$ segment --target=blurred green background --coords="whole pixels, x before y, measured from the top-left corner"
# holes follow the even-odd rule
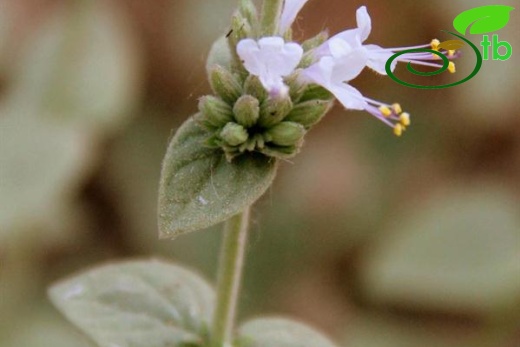
[[[390,130],[364,113],[345,111],[338,105],[308,137],[303,152],[291,162],[284,162],[274,185],[255,207],[240,309],[240,319],[263,315],[287,315],[312,325],[347,347],[480,346],[514,347],[520,345],[520,136],[519,77],[520,19],[517,8],[499,37],[514,46],[510,61],[486,61],[476,78],[455,88],[432,91],[410,89],[366,70],[353,84],[370,98],[399,103],[413,115],[413,125],[401,139],[393,136]],[[221,227],[186,235],[175,241],[157,241],[156,204],[160,166],[169,138],[187,117],[196,111],[198,97],[210,92],[204,71],[205,58],[213,41],[227,31],[235,0],[73,0],[0,0],[0,343],[1,347],[90,346],[48,303],[45,289],[57,279],[103,262],[134,257],[164,257],[196,269],[213,282]],[[333,33],[355,25],[355,9],[366,4],[374,22],[369,42],[391,47],[428,43],[432,38],[451,39],[439,30],[452,30],[452,19],[463,10],[490,3],[483,1],[311,0],[294,28],[297,38],[308,38],[326,27]],[[474,58],[465,50],[456,75],[435,77],[436,85],[458,79],[473,69]],[[397,74],[407,76],[402,66]],[[502,2],[514,6],[517,1]]]

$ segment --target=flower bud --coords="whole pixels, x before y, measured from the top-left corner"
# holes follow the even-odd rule
[[[250,26],[255,29],[258,28],[259,23],[257,10],[252,0],[240,0],[239,6],[239,10],[242,15],[246,18]]]
[[[303,48],[305,53],[300,62],[299,67],[302,68],[306,68],[313,64],[316,60],[314,50],[322,44],[327,40],[329,35],[327,31],[323,31],[314,37],[307,40],[302,44],[302,48]]]
[[[206,72],[210,73],[212,66],[219,65],[230,70],[234,57],[229,46],[227,38],[224,36],[222,36],[214,42],[211,48],[207,59],[206,66]]]
[[[239,41],[246,38],[253,37],[254,35],[254,31],[248,19],[244,15],[237,11],[233,16],[231,20],[231,29],[227,35],[229,41],[230,47],[236,47]]]
[[[298,66],[300,68],[304,69],[309,67],[316,61],[314,52],[310,51],[305,53],[304,54]]]
[[[307,84],[302,81],[300,77],[301,70],[296,70],[296,71],[287,77],[286,76],[285,82],[286,84],[289,88],[289,94],[291,98],[291,100],[295,103],[297,103],[300,98],[302,97],[305,92],[307,88]]]
[[[259,101],[251,95],[243,95],[238,99],[233,108],[234,117],[238,123],[246,128],[249,128],[256,124],[259,118],[260,109],[259,105]]]
[[[237,146],[242,144],[247,141],[248,137],[248,133],[244,127],[238,124],[232,122],[228,122],[224,127],[220,133],[220,137],[230,146]]]
[[[330,109],[334,103],[333,101],[323,100],[311,100],[299,104],[294,107],[284,120],[298,123],[302,125],[307,129],[319,122],[322,118]]]
[[[310,50],[318,47],[324,43],[328,39],[329,35],[327,30],[324,30],[315,36],[311,38],[308,39],[302,43],[302,47],[304,50],[306,52]]]
[[[232,74],[232,73],[221,66],[217,65],[210,68],[210,83],[212,88],[214,92],[220,96],[225,102],[232,104],[239,98],[242,93],[242,88],[237,77]]]
[[[260,150],[260,152],[267,156],[276,158],[281,159],[288,159],[293,157],[297,154],[298,154],[300,148],[297,146],[276,146],[272,147],[265,147],[264,149]]]
[[[334,96],[326,89],[318,85],[310,84],[305,91],[301,98],[300,98],[299,102],[303,102],[316,99],[329,101],[334,99]]]
[[[274,126],[267,131],[266,130],[265,136],[266,140],[280,146],[292,146],[298,144],[306,133],[305,128],[300,124],[292,122],[286,122],[284,121]]]
[[[265,128],[269,128],[278,123],[280,123],[291,110],[293,106],[292,102],[289,95],[286,95],[275,98],[269,98],[261,104],[260,113],[260,117],[258,123],[261,126]]]
[[[267,97],[267,92],[260,81],[258,77],[253,75],[249,75],[245,81],[244,86],[244,93],[253,96],[261,102],[265,100]]]
[[[210,128],[219,128],[223,126],[229,122],[233,121],[233,111],[230,105],[219,98],[212,96],[203,96],[199,101],[199,109],[202,114],[201,120],[204,125]]]

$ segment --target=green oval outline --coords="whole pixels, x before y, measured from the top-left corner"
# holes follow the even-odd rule
[[[399,52],[390,57],[386,63],[385,69],[389,77],[398,83],[408,87],[420,89],[442,89],[452,87],[466,82],[475,76],[480,70],[482,66],[483,60],[482,56],[478,48],[470,41],[463,36],[457,34],[446,30],[442,30],[463,40],[472,48],[475,53],[477,60],[475,68],[467,77],[460,81],[449,84],[437,86],[428,86],[409,83],[401,80],[395,76],[391,69],[392,62],[401,55],[404,54],[414,52],[437,52],[429,49],[412,49]],[[443,59],[444,64],[441,68],[433,72],[427,73],[420,72],[411,67],[410,63],[408,63],[407,70],[417,75],[427,76],[439,74],[445,71],[448,67],[445,62],[448,58],[444,57],[446,60]]]
[[[440,57],[443,61],[443,66],[441,67],[437,70],[430,72],[423,72],[419,71],[412,67],[410,61],[407,65],[407,70],[416,75],[425,76],[431,76],[439,74],[445,72],[449,66],[449,60],[446,56],[446,55],[438,51],[436,51],[432,49],[411,49],[403,52],[408,52],[412,53],[412,51],[415,52],[429,52]],[[398,55],[403,54],[401,51]]]

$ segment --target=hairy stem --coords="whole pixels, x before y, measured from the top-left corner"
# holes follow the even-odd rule
[[[278,34],[279,25],[279,21],[281,14],[284,0],[264,0],[262,11],[262,32],[263,36],[272,36]]]
[[[212,335],[213,347],[218,347],[231,346],[238,298],[244,261],[250,208],[248,207],[245,211],[231,218],[225,223],[224,236],[222,243],[219,267],[216,308],[213,319]]]

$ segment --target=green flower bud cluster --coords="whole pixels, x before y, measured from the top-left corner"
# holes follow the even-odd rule
[[[221,148],[229,161],[238,156],[247,153],[258,152],[270,157],[284,159],[292,157],[298,153],[302,146],[305,134],[328,112],[333,103],[333,97],[328,91],[315,85],[302,84],[298,78],[298,71],[284,80],[290,91],[284,96],[270,97],[256,76],[248,75],[236,53],[236,45],[242,38],[257,38],[259,30],[259,19],[255,8],[250,0],[242,0],[239,9],[233,16],[231,29],[226,38],[227,43],[221,39],[214,46],[208,60],[209,81],[215,96],[203,96],[199,102],[199,112],[196,116],[197,121],[211,134],[206,142],[208,146]],[[303,43],[308,54],[302,61],[302,65],[306,64],[311,51],[327,38],[323,33]],[[228,47],[222,47],[223,41]]]

